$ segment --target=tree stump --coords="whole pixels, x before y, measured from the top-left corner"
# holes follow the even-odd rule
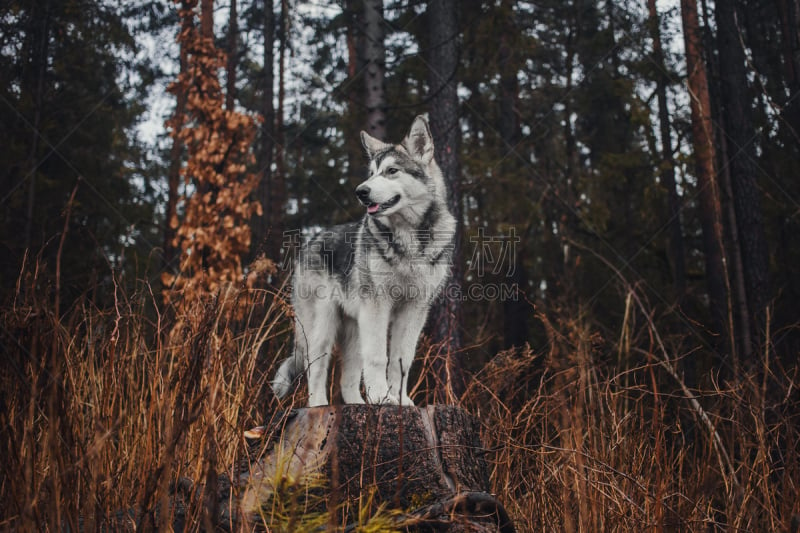
[[[261,454],[250,465],[240,482],[240,530],[258,529],[268,523],[287,502],[276,502],[277,498],[289,499],[294,507],[340,528],[346,521],[353,530],[364,517],[364,507],[391,509],[395,520],[409,530],[484,531],[514,532],[513,526],[503,506],[488,492],[489,482],[477,421],[463,410],[453,406],[435,405],[423,408],[390,406],[341,405],[292,410],[270,427],[260,428],[265,436],[260,446]],[[289,487],[293,484],[301,488],[291,493]]]

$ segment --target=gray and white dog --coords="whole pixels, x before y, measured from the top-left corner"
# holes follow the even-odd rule
[[[408,372],[414,358],[418,340],[433,301],[441,290],[449,273],[456,223],[446,204],[446,187],[442,173],[434,158],[434,146],[427,120],[417,116],[404,140],[399,145],[387,144],[361,131],[361,139],[369,157],[369,177],[355,189],[357,197],[367,210],[362,220],[333,227],[317,235],[301,248],[295,268],[292,299],[296,316],[294,354],[280,365],[272,385],[277,396],[282,397],[288,393],[295,378],[303,371],[308,375],[309,406],[328,405],[327,386],[331,350],[335,339],[339,343],[342,354],[341,393],[345,403],[364,403],[360,390],[362,375],[367,403],[414,405],[407,393]]]

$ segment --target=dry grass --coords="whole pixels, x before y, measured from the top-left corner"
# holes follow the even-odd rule
[[[259,348],[284,333],[286,307],[275,294],[260,291],[259,316],[251,315],[239,321],[225,320],[225,298],[236,298],[236,291],[193,309],[176,325],[157,313],[155,299],[146,285],[128,300],[118,289],[112,310],[99,310],[83,301],[59,318],[49,304],[48,287],[33,271],[22,279],[14,300],[2,310],[2,341],[5,351],[0,389],[0,425],[3,429],[0,452],[3,457],[0,502],[3,527],[23,530],[58,531],[64,526],[94,530],[99,523],[135,523],[146,530],[168,525],[172,521],[169,496],[178,481],[192,480],[185,512],[187,522],[201,524],[214,520],[206,503],[216,499],[219,473],[235,476],[231,468],[245,454],[244,429],[253,426],[263,411],[265,384],[271,363],[259,355]]]
[[[128,298],[119,289],[111,309],[97,309],[85,300],[59,316],[54,310],[50,288],[35,270],[23,275],[14,298],[2,308],[3,371],[0,377],[0,454],[3,458],[0,482],[0,528],[32,531],[95,530],[102,524],[146,530],[169,529],[177,518],[194,528],[208,526],[220,515],[217,498],[247,456],[243,430],[259,424],[278,408],[266,385],[274,361],[284,357],[289,330],[288,308],[278,294],[261,290],[252,315],[233,320],[223,310],[237,291],[197,306],[179,325],[155,311],[160,307],[146,284]],[[529,349],[500,353],[471,380],[459,403],[482,420],[493,489],[513,517],[519,531],[594,531],[687,530],[780,531],[795,528],[800,508],[798,446],[800,433],[796,368],[784,370],[767,351],[758,370],[721,384],[707,379],[701,391],[691,391],[682,383],[679,369],[691,363],[694,353],[669,353],[681,345],[662,341],[648,312],[629,298],[626,322],[618,338],[602,339],[589,324],[554,313],[539,317],[552,338],[546,351],[535,353]],[[431,396],[426,368],[433,366],[436,347],[428,347],[416,396],[418,403]],[[180,486],[186,497],[178,508],[172,496]]]
[[[731,383],[698,392],[688,390],[675,369],[679,358],[665,359],[658,351],[653,323],[646,319],[625,346],[605,341],[577,320],[566,319],[554,324],[540,315],[551,336],[549,353],[535,354],[528,349],[501,353],[473,380],[461,404],[479,416],[484,425],[483,442],[490,450],[492,489],[501,496],[520,531],[771,531],[796,530],[800,501],[800,477],[797,379],[767,368],[759,380],[755,371]],[[683,364],[691,364],[692,354],[685,354]]]

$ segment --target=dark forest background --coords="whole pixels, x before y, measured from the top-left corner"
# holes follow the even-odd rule
[[[604,332],[617,332],[625,316],[618,274],[641,290],[658,313],[670,315],[665,330],[702,349],[685,364],[705,370],[733,365],[732,355],[746,361],[763,345],[769,308],[772,345],[786,356],[796,352],[800,266],[798,231],[800,143],[798,5],[790,0],[668,5],[659,12],[654,2],[385,2],[284,2],[271,6],[243,1],[214,5],[216,46],[227,54],[226,68],[220,72],[229,106],[262,119],[252,150],[263,217],[253,218],[249,260],[261,252],[280,263],[284,230],[307,231],[362,215],[352,190],[364,177],[365,158],[357,136],[361,129],[398,141],[416,114],[428,113],[462,226],[456,274],[466,296],[471,283],[519,286],[519,299],[466,298],[457,312],[456,345],[470,347],[466,364],[476,368],[501,347],[543,344],[545,334],[535,319],[536,310],[573,306]],[[167,218],[178,200],[178,174],[184,151],[165,135],[143,142],[142,125],[150,105],[176,101],[172,95],[158,94],[180,69],[177,57],[152,57],[141,44],[167,46],[178,30],[177,9],[165,2],[105,3],[50,1],[6,4],[2,21],[2,230],[4,292],[12,291],[24,258],[40,257],[52,271],[61,233],[68,230],[61,265],[63,306],[86,291],[107,302],[112,271],[131,281],[177,267]],[[687,72],[687,59],[706,76],[698,83]],[[65,222],[65,207],[77,183],[76,197]],[[695,27],[685,25],[689,11]]]
[[[592,353],[587,367],[611,383],[638,386],[652,377],[635,378],[661,352],[669,370],[651,381],[683,388],[675,395],[724,403],[726,390],[762,406],[774,394],[774,410],[763,419],[787,422],[772,448],[755,446],[774,461],[772,474],[784,481],[797,444],[787,444],[795,433],[800,307],[800,5],[797,0],[641,0],[428,0],[237,0],[102,2],[83,0],[9,0],[0,9],[0,288],[5,307],[17,314],[30,294],[50,302],[47,313],[58,321],[81,309],[120,309],[120,293],[154,295],[137,312],[161,325],[163,281],[181,273],[186,252],[175,232],[187,224],[187,201],[193,195],[220,191],[186,170],[195,137],[177,135],[205,125],[187,85],[171,84],[204,54],[175,39],[197,26],[217,58],[220,108],[254,120],[241,122],[249,137],[237,171],[218,170],[228,181],[256,177],[248,201],[260,203],[261,211],[236,220],[251,231],[236,251],[239,280],[258,272],[261,287],[280,288],[295,236],[363,215],[353,190],[365,177],[366,160],[358,132],[399,142],[416,115],[427,114],[460,228],[451,284],[461,290],[437,305],[423,341],[448,362],[432,366],[434,374],[456,369],[455,395],[470,394],[473,379],[499,379],[497,357],[509,357],[508,368],[536,358],[526,372],[542,380],[552,359],[564,356],[558,370],[576,362],[565,353]],[[4,351],[24,345],[36,335],[20,333],[7,312],[3,328]],[[285,327],[260,353],[269,364],[284,354]],[[518,376],[523,385],[503,402],[525,406],[538,389]],[[36,350],[28,349],[6,374],[19,381]],[[769,519],[787,524],[798,508],[787,500]],[[262,255],[280,266],[266,274],[249,265]],[[737,389],[743,382],[764,393],[756,399]],[[197,269],[214,270],[213,257],[204,255]],[[731,436],[730,456],[748,456]],[[721,508],[734,509],[742,501],[731,498]]]

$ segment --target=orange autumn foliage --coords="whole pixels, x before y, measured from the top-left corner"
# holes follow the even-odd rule
[[[162,277],[165,301],[177,305],[179,309],[186,310],[195,302],[241,282],[243,278],[242,256],[250,250],[251,232],[248,223],[252,216],[262,214],[261,205],[251,196],[258,183],[258,175],[247,170],[255,161],[252,146],[256,133],[255,117],[226,108],[218,74],[225,65],[225,54],[216,48],[212,38],[204,37],[195,23],[197,0],[180,1],[179,16],[183,19],[189,17],[191,23],[183,25],[177,40],[188,57],[188,66],[168,88],[174,94],[181,92],[186,95],[185,116],[174,116],[167,124],[173,137],[183,142],[186,147],[188,158],[181,170],[184,186],[184,193],[169,224],[176,232],[173,245],[181,253],[178,273],[165,272]]]

